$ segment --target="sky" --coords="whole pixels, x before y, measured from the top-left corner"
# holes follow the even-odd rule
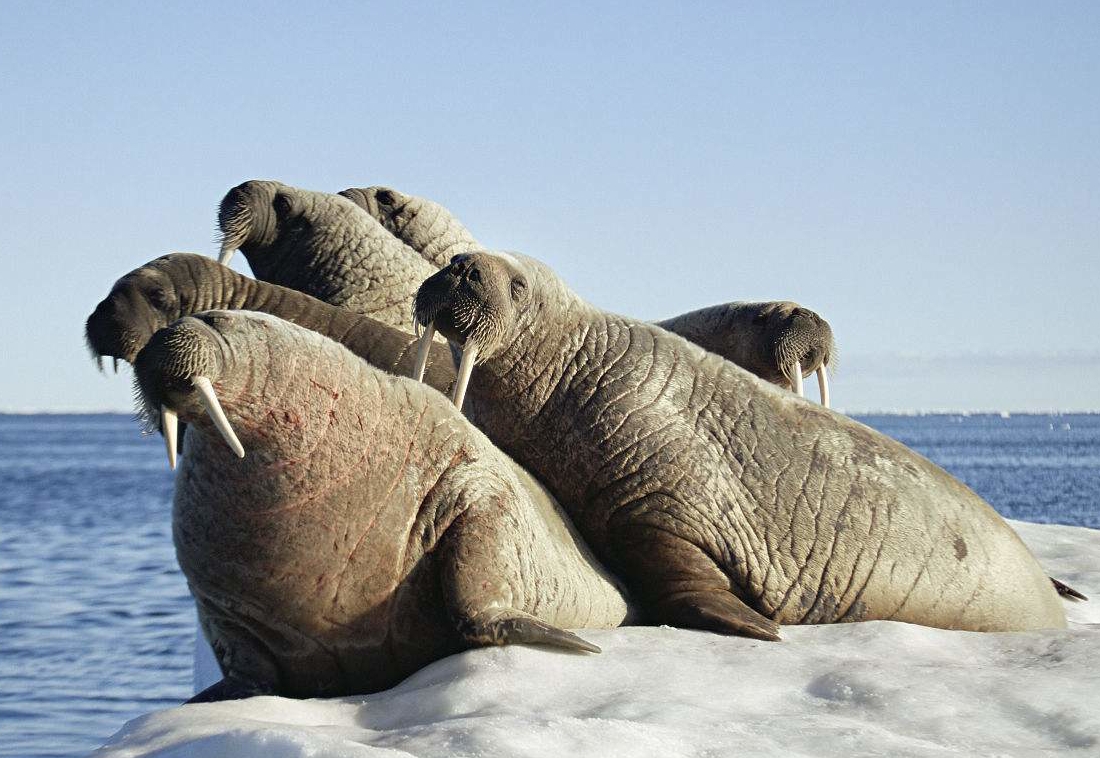
[[[587,299],[610,310],[652,320],[728,300],[795,299],[829,319],[841,350],[832,390],[836,406],[851,409],[1100,410],[1097,298],[1100,281],[1100,7],[1093,3],[775,4],[692,3],[448,5],[349,3],[55,3],[7,3],[0,31],[0,321],[0,346],[9,369],[0,376],[0,411],[130,409],[130,375],[100,377],[83,345],[83,322],[117,277],[172,250],[215,254],[216,207],[227,189],[247,179],[265,178],[324,192],[380,183],[442,202],[488,246],[518,250],[546,261]]]

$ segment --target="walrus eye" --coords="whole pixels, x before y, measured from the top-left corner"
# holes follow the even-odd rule
[[[147,298],[153,307],[163,311],[169,304],[169,296],[165,289],[160,287],[156,287],[147,293]]]
[[[391,206],[395,204],[395,198],[390,190],[382,190],[377,193],[376,196],[377,201],[381,204]]]
[[[289,215],[292,209],[290,200],[285,194],[280,193],[275,196],[273,202],[273,206],[276,212],[280,217]]]
[[[527,283],[523,276],[516,276],[511,281],[511,292],[513,300],[519,301],[527,292]]]

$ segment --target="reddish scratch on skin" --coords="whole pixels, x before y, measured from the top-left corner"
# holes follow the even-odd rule
[[[267,515],[284,512],[304,507],[350,480],[355,476],[361,474],[363,466],[372,451],[369,446],[356,462],[351,463],[341,475],[331,478],[325,483],[328,485],[298,500],[276,508],[253,511],[255,515]],[[299,462],[299,458],[286,462],[295,464]]]
[[[295,411],[291,409],[280,409],[272,408],[267,411],[266,417],[275,424],[288,425],[299,429],[303,424],[301,416]]]
[[[379,501],[383,503],[388,502],[389,498],[400,482],[409,463],[412,452],[416,442],[418,433],[429,406],[425,405],[421,411],[413,427],[409,445],[401,464],[393,479],[389,488]],[[337,605],[340,591],[347,571],[355,560],[355,556],[365,539],[374,527],[375,522],[383,509],[379,508],[375,512],[364,530],[348,555],[344,566],[337,580],[331,603]]]
[[[311,378],[310,383],[317,388],[325,391],[329,393],[334,401],[338,399],[340,395],[339,391],[327,386],[320,383]]]

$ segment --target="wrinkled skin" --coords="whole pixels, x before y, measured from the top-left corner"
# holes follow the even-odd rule
[[[250,310],[268,313],[322,334],[345,345],[349,350],[378,368],[400,375],[406,375],[411,371],[416,352],[415,338],[409,333],[386,323],[334,306],[295,290],[246,277],[204,256],[187,253],[174,253],[156,259],[125,275],[115,283],[107,297],[99,303],[86,322],[86,340],[94,355],[117,358],[131,363],[156,331],[183,317],[208,310]],[[454,379],[454,367],[449,350],[444,345],[432,345],[425,381],[442,392],[449,391]]]
[[[775,639],[779,625],[889,619],[945,628],[990,631],[1065,627],[1064,613],[1054,587],[1013,531],[982,499],[934,464],[877,431],[760,381],[737,366],[655,326],[601,311],[580,299],[544,265],[524,257],[476,254],[461,257],[424,283],[417,296],[417,315],[466,351],[477,349],[480,362],[473,371],[467,396],[469,413],[494,442],[537,475],[554,492],[593,549],[627,584],[649,621]]]
[[[226,678],[196,699],[206,700],[262,693],[302,697],[347,695],[385,689],[427,663],[468,647],[517,643],[547,644],[573,650],[599,651],[561,627],[615,627],[627,618],[628,608],[618,589],[571,530],[561,513],[528,499],[501,454],[435,390],[376,370],[331,340],[263,313],[216,311],[184,319],[157,333],[136,359],[138,391],[151,417],[166,405],[191,426],[172,510],[177,557],[199,606],[200,622]],[[198,376],[208,377],[247,454],[238,460],[214,430],[193,388]]]
[[[345,197],[326,193],[307,191],[271,181],[252,180],[232,188],[222,200],[219,211],[219,225],[222,235],[222,263],[237,248],[243,252],[258,279],[296,289],[325,301],[406,329],[411,328],[410,306],[417,287],[435,268]]]
[[[658,325],[720,355],[768,381],[789,389],[795,388],[791,373],[798,360],[803,376],[810,376],[819,368],[832,365],[835,348],[831,329],[826,321],[812,311],[789,301],[752,303],[734,302],[701,309],[660,321]],[[349,188],[339,193],[354,202],[382,224],[386,229],[437,267],[445,267],[455,255],[488,252],[446,208],[428,199],[404,194],[390,187]]]
[[[828,323],[816,313],[791,301],[770,302],[735,302],[711,306],[658,322],[657,325],[731,361],[767,381],[792,390],[794,378],[789,373],[797,361],[804,376],[811,376],[818,368],[831,366],[835,348],[832,331]]]
[[[447,265],[455,255],[485,250],[467,229],[443,206],[425,198],[408,195],[386,187],[375,186],[364,188],[351,188],[338,193],[353,202],[382,224],[389,232],[416,251],[437,268]]]
[[[86,340],[93,354],[132,362],[156,332],[184,316],[211,310],[248,310],[269,313],[333,339],[372,365],[396,375],[409,375],[416,355],[416,343],[413,335],[377,320],[326,303],[298,291],[245,277],[206,257],[187,253],[176,253],[158,258],[120,278],[86,321]],[[424,381],[441,392],[450,392],[456,376],[450,350],[439,342],[430,347]],[[525,469],[508,460],[531,499],[544,503],[546,508],[557,508],[549,493]]]

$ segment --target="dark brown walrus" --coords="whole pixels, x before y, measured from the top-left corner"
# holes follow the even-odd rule
[[[547,266],[520,255],[476,254],[461,256],[421,285],[415,310],[428,335],[435,328],[463,352],[456,389],[469,382],[470,414],[495,442],[551,488],[597,554],[624,579],[650,621],[775,640],[779,625],[889,619],[945,628],[990,631],[1065,627],[1064,612],[1054,587],[1015,533],[989,505],[946,472],[897,442],[865,426],[753,378],[748,372],[654,325],[601,311],[574,294]]]

